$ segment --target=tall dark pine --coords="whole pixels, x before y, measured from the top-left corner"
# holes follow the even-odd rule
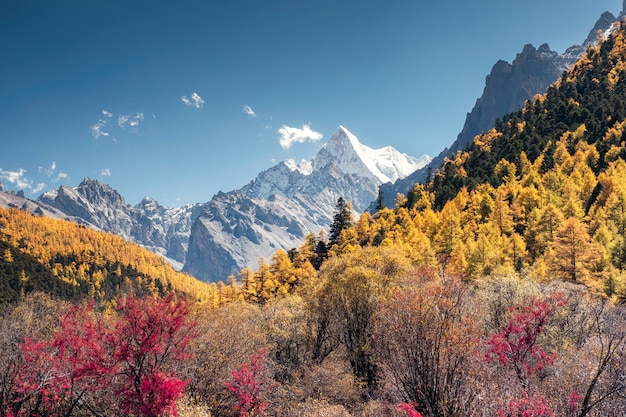
[[[336,208],[336,212],[333,218],[333,222],[330,227],[329,245],[327,246],[331,247],[339,243],[340,236],[342,231],[352,226],[353,221],[351,208],[349,203],[344,200],[342,196],[338,198]]]
[[[375,213],[385,209],[384,194],[382,189],[379,185],[378,191],[378,195],[376,200],[375,209]]]

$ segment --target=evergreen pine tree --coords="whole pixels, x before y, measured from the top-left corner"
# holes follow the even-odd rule
[[[329,248],[339,243],[341,232],[345,229],[349,228],[353,223],[352,212],[350,203],[346,201],[342,196],[337,201],[336,210],[337,210],[333,218],[333,222],[330,227]]]
[[[378,191],[377,200],[376,198],[375,212],[379,212],[385,208],[384,195],[382,188],[382,187],[379,186]]]

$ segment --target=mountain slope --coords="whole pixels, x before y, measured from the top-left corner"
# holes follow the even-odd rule
[[[204,206],[192,229],[186,263],[183,270],[201,279],[209,281],[225,280],[230,274],[236,274],[246,266],[256,267],[261,257],[267,259],[280,248],[287,250],[300,245],[307,234],[317,234],[330,225],[337,200],[340,196],[351,202],[356,212],[365,211],[369,203],[377,194],[379,185],[386,181],[404,177],[420,167],[429,159],[425,156],[421,160],[402,154],[390,147],[374,150],[360,143],[356,137],[341,125],[310,162],[306,161],[298,165],[283,162],[259,174],[257,178],[239,190],[228,193],[220,193]]]
[[[394,206],[397,193],[406,194],[415,183],[425,183],[428,179],[428,175],[443,165],[445,159],[466,148],[473,140],[475,136],[492,128],[498,118],[520,109],[526,101],[531,99],[537,94],[541,94],[578,60],[590,45],[597,41],[599,32],[605,32],[613,23],[625,17],[623,10],[618,18],[606,11],[598,20],[582,45],[573,45],[560,55],[550,49],[546,43],[537,48],[527,44],[510,64],[501,60],[496,63],[487,77],[482,95],[477,100],[472,110],[467,115],[463,128],[453,143],[434,158],[429,165],[394,183],[382,185],[386,206]],[[373,202],[370,211],[375,206]]]
[[[198,300],[213,301],[217,296],[216,289],[188,275],[176,271],[159,256],[119,236],[102,232],[68,221],[34,215],[25,210],[0,208],[0,302],[13,302],[19,300],[32,291],[42,291],[55,296],[75,301],[87,299],[109,300],[126,294],[142,294],[163,295],[169,292],[177,292]]]
[[[168,258],[172,264],[180,269],[185,260],[189,235],[193,220],[199,212],[199,204],[182,206],[178,208],[168,208],[161,206],[154,200],[147,197],[134,207],[127,204],[122,196],[108,185],[86,177],[77,187],[62,186],[58,189],[46,192],[39,197],[38,201],[63,213],[71,218],[79,218],[94,228],[116,234],[128,240],[137,242],[147,248]]]
[[[594,146],[597,153],[591,165],[595,174],[602,172],[615,157],[624,157],[621,153],[622,134],[626,118],[626,33],[622,24],[616,23],[616,29],[598,46],[589,48],[579,61],[550,88],[544,96],[538,97],[518,112],[509,114],[489,132],[478,136],[467,149],[445,163],[441,170],[434,177],[430,187],[436,194],[435,205],[441,207],[464,187],[473,190],[477,185],[485,182],[496,186],[503,180],[497,173],[496,165],[503,159],[515,163],[519,173],[524,170],[524,157],[532,164],[540,158],[542,173],[552,168],[557,160],[557,144],[566,140],[568,151],[572,154],[583,142]]]

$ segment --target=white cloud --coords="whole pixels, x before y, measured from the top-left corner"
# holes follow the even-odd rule
[[[105,137],[109,136],[109,133],[104,130],[105,129],[107,124],[106,120],[102,119],[99,120],[99,121],[90,127],[90,129],[92,133],[92,137],[97,140],[101,137]]]
[[[243,111],[248,115],[252,117],[256,118],[257,116],[253,109],[248,105],[244,105],[243,107]]]
[[[97,122],[90,127],[92,137],[97,140],[102,137],[107,137],[121,133],[118,131],[116,132],[115,122],[110,123],[110,119],[114,117],[113,113],[105,109],[102,109],[100,117]],[[131,132],[136,133],[139,126],[145,117],[143,112],[138,112],[133,115],[131,114],[120,114],[117,118],[117,125],[122,131],[126,131],[129,127]],[[118,142],[117,138],[112,137],[113,142]]]
[[[69,178],[68,174],[61,171],[60,170],[56,177],[51,181],[55,182],[59,182],[61,179],[65,179]]]
[[[137,127],[139,124],[139,122],[144,120],[144,116],[143,112],[140,112],[135,115],[135,116],[130,122],[130,126],[133,127]]]
[[[113,117],[112,113],[105,109],[101,110],[102,117],[98,121],[98,122],[91,126],[90,129],[92,133],[92,137],[96,140],[103,136],[106,137],[110,134],[104,130],[106,128],[108,121],[107,119]]]
[[[120,115],[118,118],[118,126],[120,126],[123,130],[131,117],[128,115]]]
[[[199,94],[195,92],[193,92],[191,96],[191,97],[184,96],[180,97],[184,104],[188,106],[189,107],[194,107],[198,109],[202,108],[205,103],[205,102]]]
[[[55,161],[53,161],[49,168],[43,167],[40,166],[38,169],[40,173],[42,173],[52,180],[52,182],[58,182],[62,179],[68,179],[68,174],[60,170],[59,169],[57,173],[57,166]]]
[[[140,122],[144,120],[144,112],[137,112],[134,116],[128,115],[122,115],[118,116],[118,126],[123,130],[125,130],[127,126],[134,128],[138,127]]]
[[[11,184],[15,186],[16,188],[24,190],[25,189],[32,189],[33,181],[27,178],[26,175],[27,171],[21,167],[18,171],[6,171],[0,168],[0,180]]]
[[[46,183],[40,182],[34,185],[34,181],[26,176],[27,170],[21,168],[16,171],[6,171],[0,168],[0,181],[6,184],[11,184],[13,189],[27,191],[31,194],[39,193],[46,187]],[[56,165],[53,161],[52,167],[56,169]]]
[[[100,175],[103,176],[111,176],[111,172],[109,168],[104,168],[106,169],[102,169]]]
[[[41,192],[45,187],[47,185],[44,183],[39,183],[33,188],[31,193],[33,194]]]
[[[46,176],[51,177],[56,169],[56,163],[57,162],[53,161],[50,166],[49,168],[39,166],[38,169],[40,173],[44,173]]]
[[[279,141],[280,144],[283,149],[288,149],[295,143],[303,143],[308,140],[315,142],[322,139],[323,135],[321,133],[314,131],[310,128],[310,124],[304,124],[301,128],[293,127],[282,125],[278,131],[281,135]]]

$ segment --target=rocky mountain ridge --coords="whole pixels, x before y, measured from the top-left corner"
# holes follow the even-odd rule
[[[185,261],[188,239],[193,221],[199,212],[200,204],[188,205],[176,208],[168,208],[160,205],[148,196],[135,206],[129,205],[119,193],[108,185],[86,177],[77,187],[62,186],[57,189],[48,191],[40,196],[37,201],[42,204],[60,211],[70,218],[79,218],[87,224],[97,229],[113,233],[135,242],[165,257],[177,268],[181,269]]]

